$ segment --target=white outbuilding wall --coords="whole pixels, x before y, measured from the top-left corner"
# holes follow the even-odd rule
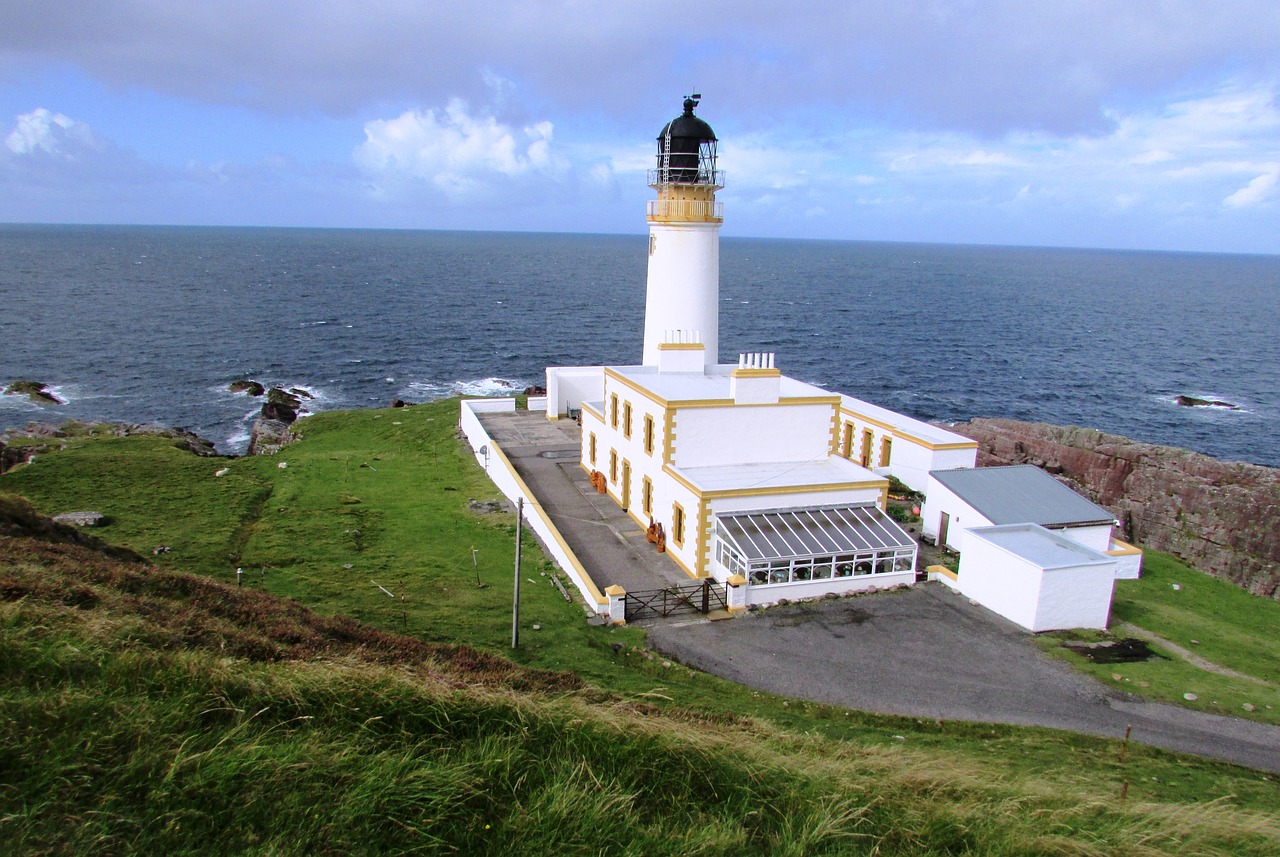
[[[970,529],[964,535],[956,588],[989,609],[1034,632],[1074,628],[1107,629],[1115,571],[1115,559],[1031,523]]]

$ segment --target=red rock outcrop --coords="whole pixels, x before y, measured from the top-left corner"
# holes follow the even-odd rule
[[[1258,595],[1280,599],[1280,469],[1218,459],[1179,448],[1148,444],[1090,429],[999,419],[977,419],[948,428],[979,441],[978,466],[1031,463],[1041,467],[1116,514],[1126,539],[1144,546],[1173,553],[1198,569],[1230,581]]]

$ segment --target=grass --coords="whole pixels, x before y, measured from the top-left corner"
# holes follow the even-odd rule
[[[1136,694],[1210,712],[1240,716],[1280,726],[1280,661],[1277,657],[1277,642],[1280,638],[1280,602],[1259,598],[1229,583],[1198,572],[1171,555],[1152,551],[1146,553],[1141,579],[1118,581],[1113,598],[1110,634],[1096,635],[1099,640],[1131,636],[1122,626],[1134,625],[1214,665],[1241,675],[1223,675],[1189,661],[1171,647],[1153,644],[1159,658],[1133,663],[1096,664],[1058,645],[1084,635],[1069,633],[1042,635],[1041,640],[1053,651],[1099,679]]]
[[[0,709],[9,727],[0,737],[0,828],[8,853],[321,854],[439,853],[600,854],[1270,854],[1280,840],[1274,801],[1227,766],[1209,766],[1241,793],[1214,801],[1186,801],[1207,783],[1192,782],[1181,800],[1115,799],[1109,775],[1120,770],[1112,752],[1107,776],[1080,770],[1079,760],[1099,761],[1088,743],[1062,745],[1074,769],[1017,771],[972,754],[973,739],[950,737],[955,752],[925,747],[912,729],[890,741],[828,737],[817,731],[781,731],[762,718],[667,708],[590,688],[572,675],[530,670],[469,648],[431,644],[338,618],[317,616],[294,601],[109,557],[90,547],[6,534],[0,541]],[[1186,763],[1158,756],[1127,768],[1128,775],[1185,776]]]
[[[455,437],[456,401],[406,409],[324,413],[298,423],[303,439],[273,458],[199,459],[158,438],[51,439],[34,462],[0,477],[0,491],[24,494],[45,514],[92,507],[113,519],[99,534],[154,560],[157,592],[118,603],[89,578],[97,560],[69,544],[67,566],[24,543],[0,555],[0,573],[29,580],[4,587],[1,715],[20,726],[2,738],[0,828],[19,831],[20,850],[305,853],[456,849],[478,854],[500,841],[534,854],[578,850],[596,853],[1273,853],[1279,840],[1270,817],[1280,811],[1280,790],[1268,775],[1143,747],[1132,747],[1122,764],[1115,742],[1051,730],[881,717],[758,693],[653,656],[637,628],[592,627],[548,580],[557,572],[529,541],[522,569],[522,647],[509,650],[513,516],[472,513],[466,503],[499,497]],[[237,565],[247,571],[243,589],[228,588]],[[408,632],[391,645],[367,635]]]

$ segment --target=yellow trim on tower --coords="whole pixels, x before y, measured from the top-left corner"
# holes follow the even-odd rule
[[[736,378],[781,378],[781,371],[776,368],[736,368],[731,371],[731,377]]]
[[[701,350],[705,351],[705,343],[697,342],[699,343],[662,343],[658,344],[658,350],[663,351],[688,351]]]

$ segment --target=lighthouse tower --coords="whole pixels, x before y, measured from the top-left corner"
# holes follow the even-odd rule
[[[723,187],[723,174],[716,167],[717,138],[709,125],[693,114],[701,96],[695,93],[684,100],[683,113],[665,126],[658,137],[657,167],[648,173],[649,185],[657,191],[657,199],[649,202],[647,217],[650,227],[648,275],[642,364],[655,367],[659,361],[659,346],[675,334],[682,341],[696,340],[704,345],[705,364],[708,368],[718,363],[719,233],[723,220],[721,203],[715,201],[715,191]]]

